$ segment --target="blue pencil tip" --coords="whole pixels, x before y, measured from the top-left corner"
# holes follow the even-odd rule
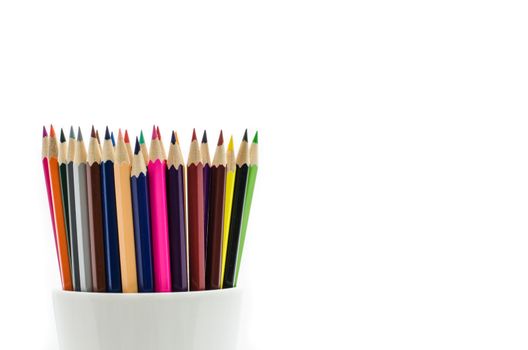
[[[106,126],[105,135],[105,140],[109,140],[111,139],[109,130],[108,126]]]
[[[136,155],[139,154],[140,150],[140,144],[138,138],[139,137],[136,137],[135,144],[134,154]]]

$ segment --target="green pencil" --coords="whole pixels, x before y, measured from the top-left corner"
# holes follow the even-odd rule
[[[236,266],[235,281],[234,285],[236,288],[239,273],[245,240],[247,228],[250,212],[258,168],[258,131],[257,131],[250,147],[250,160],[247,184],[245,197],[243,210],[243,214],[241,228],[240,240],[238,250]]]

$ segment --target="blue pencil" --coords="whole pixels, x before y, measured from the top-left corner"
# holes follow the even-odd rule
[[[149,202],[147,176],[147,171],[145,163],[138,139],[136,138],[135,148],[132,161],[131,182],[132,205],[133,209],[134,232],[136,256],[137,279],[139,292],[154,292],[153,268],[152,263],[152,254],[150,224]]]
[[[117,222],[116,207],[114,173],[114,151],[109,131],[107,126],[103,146],[101,169],[103,215],[104,228],[103,232],[104,236],[105,260],[107,292],[118,293],[122,291],[121,280]]]

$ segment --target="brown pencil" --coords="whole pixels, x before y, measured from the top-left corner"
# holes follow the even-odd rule
[[[93,126],[92,126],[87,163],[87,188],[88,200],[89,222],[90,243],[91,253],[92,274],[93,292],[106,292],[106,281],[104,253],[102,208],[101,185],[101,171],[100,167],[101,159],[101,151],[99,143],[96,137],[97,136]]]
[[[201,157],[200,148],[196,136],[194,129],[189,153],[187,169],[187,180],[188,222],[189,261],[190,290],[205,290],[205,267],[204,234],[204,208],[203,175],[203,165]]]
[[[226,156],[223,139],[223,135],[221,130],[210,171],[210,185],[208,224],[208,236],[206,266],[206,285],[207,289],[219,289],[221,282],[222,250],[223,227],[226,173]]]

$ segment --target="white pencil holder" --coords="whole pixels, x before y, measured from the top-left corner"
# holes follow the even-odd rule
[[[232,350],[237,348],[242,294],[239,288],[196,292],[129,294],[95,293],[53,291],[53,297],[55,316],[60,350],[141,350],[163,350],[167,349],[190,350]]]

